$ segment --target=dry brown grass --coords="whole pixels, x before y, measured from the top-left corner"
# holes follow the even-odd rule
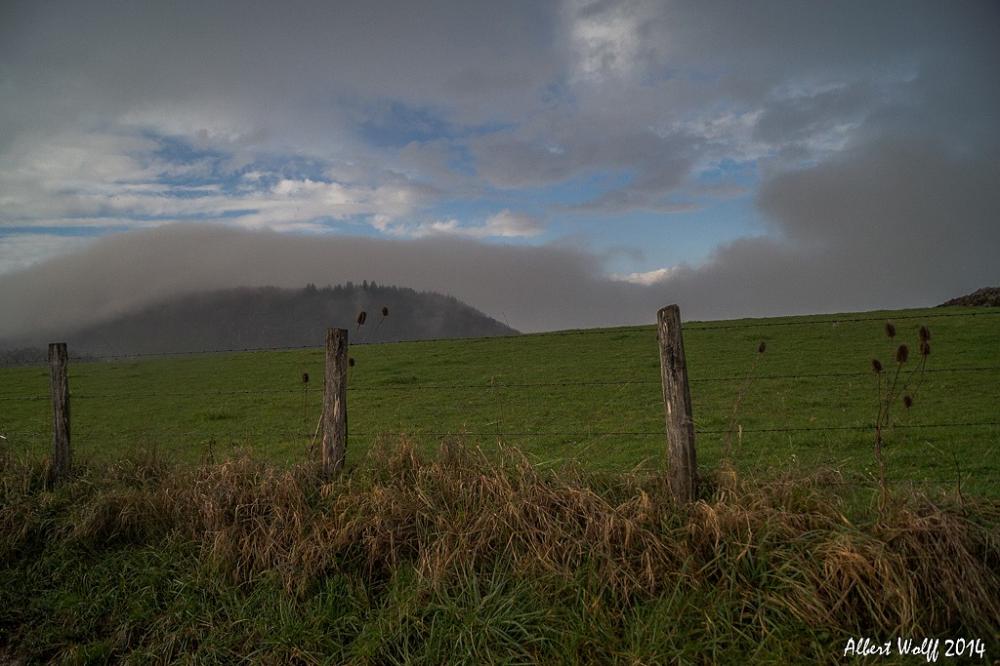
[[[5,463],[0,510],[0,556],[10,556],[43,539],[97,547],[112,542],[154,543],[165,537],[193,540],[207,565],[240,585],[264,574],[280,576],[288,593],[299,596],[329,572],[347,573],[376,588],[406,564],[433,584],[448,583],[469,572],[504,571],[515,577],[554,577],[572,580],[584,570],[601,582],[608,598],[623,607],[655,598],[678,586],[721,590],[746,597],[744,623],[763,627],[769,609],[778,608],[810,626],[848,632],[942,632],[960,629],[995,636],[1000,609],[1000,502],[979,500],[959,507],[945,498],[895,494],[891,506],[879,511],[853,508],[836,472],[759,481],[728,475],[711,479],[704,498],[685,508],[672,505],[663,479],[633,476],[599,477],[572,469],[541,473],[512,449],[493,459],[452,442],[433,460],[422,460],[406,440],[382,445],[363,468],[325,484],[313,465],[280,470],[245,457],[189,470],[150,463],[123,463],[105,470],[85,472],[55,493],[45,491],[39,467]]]

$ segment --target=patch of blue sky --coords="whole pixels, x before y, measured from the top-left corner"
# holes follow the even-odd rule
[[[361,113],[364,118],[357,123],[357,130],[362,139],[371,146],[378,148],[400,148],[414,142],[420,143],[441,139],[457,139],[483,135],[511,128],[510,124],[492,123],[477,125],[462,125],[451,122],[442,114],[431,109],[412,106],[395,100],[383,100],[367,106]]]
[[[323,231],[309,232],[304,233],[329,233],[347,236],[357,236],[369,238],[385,238],[384,234],[373,226],[369,215],[356,215],[342,218],[325,217],[310,221],[324,226]]]
[[[759,175],[758,164],[756,160],[740,161],[726,158],[695,175],[695,181],[700,184],[709,186],[728,185],[736,185],[746,187],[753,187],[759,183]]]
[[[130,226],[134,227],[136,223],[146,223],[167,222],[177,220],[193,220],[193,221],[210,219],[216,216],[209,216],[203,213],[175,213],[153,214],[146,214],[134,212],[128,212],[126,213],[116,213],[104,216],[105,218],[109,217],[121,219],[132,223]]]
[[[251,191],[258,192],[271,190],[281,180],[293,180],[302,181],[307,180],[329,182],[327,174],[329,164],[323,161],[294,155],[269,155],[259,158],[237,170],[218,174],[213,180],[223,194],[234,195]]]
[[[65,237],[90,237],[130,230],[131,225],[79,225],[77,226],[0,226],[0,237],[5,237],[30,234],[35,235],[47,235]]]
[[[466,176],[475,176],[477,172],[475,159],[467,145],[455,142],[449,145],[449,155],[445,165],[453,172]]]
[[[207,219],[211,218],[216,219],[235,219],[254,214],[259,211],[256,209],[230,209],[211,216],[202,214],[193,216],[189,219]]]
[[[473,199],[457,199],[442,201],[435,204],[422,211],[422,216],[434,220],[444,220],[455,219],[464,224],[474,224],[482,221],[506,208],[515,210],[509,203],[505,205],[485,197]],[[527,212],[520,208],[517,212]]]
[[[685,263],[698,264],[705,261],[719,245],[743,237],[760,235],[765,232],[765,225],[756,208],[751,193],[737,198],[703,200],[695,210],[671,213],[662,213],[639,210],[613,215],[562,213],[552,216],[551,231],[557,234],[585,238],[597,251],[614,247],[636,250],[632,253],[618,253],[609,259],[608,271],[618,273],[643,272]]]
[[[224,194],[235,194],[247,191],[262,191],[270,189],[282,179],[328,181],[327,172],[329,164],[322,160],[291,154],[274,154],[258,156],[250,163],[233,169],[230,165],[232,155],[222,151],[197,147],[179,138],[147,133],[145,134],[157,142],[158,147],[153,156],[162,161],[178,167],[176,175],[168,171],[159,175],[156,182],[169,188],[165,195],[180,198],[195,198],[220,192]]]
[[[449,138],[452,134],[449,124],[441,117],[425,109],[420,109],[396,102],[385,102],[376,105],[367,112],[358,124],[358,130],[362,138],[369,144],[377,148],[392,147],[401,147],[412,142],[423,142],[440,138]]]
[[[169,136],[150,131],[146,131],[141,134],[147,138],[154,140],[158,146],[157,150],[153,153],[155,157],[171,162],[185,163],[226,158],[226,154],[220,151],[197,147],[177,137]]]
[[[262,179],[272,179],[276,182],[283,179],[298,180],[329,181],[327,174],[330,165],[327,161],[314,158],[291,154],[271,154],[260,156],[251,163],[233,173],[245,183],[247,174],[259,174]]]
[[[567,207],[584,203],[608,191],[617,189],[628,183],[631,177],[628,173],[617,171],[598,171],[584,174],[561,183],[530,188],[510,189],[489,188],[477,194],[475,198],[452,199],[441,201],[423,211],[423,217],[432,220],[457,220],[464,226],[472,227],[483,223],[491,216],[505,210],[534,217],[544,222],[553,214],[560,219],[574,216],[592,218],[594,215],[572,214],[564,213]],[[555,225],[534,236],[504,238],[505,242],[526,243],[536,244],[554,239],[566,230],[574,234],[580,230],[571,226],[568,230],[562,225]]]
[[[179,221],[193,221],[223,219],[234,219],[258,212],[257,209],[231,209],[219,212],[170,212],[159,214],[152,214],[129,211],[124,212],[111,210],[98,216],[101,220],[115,219],[122,220],[123,225],[85,226],[89,228],[103,229],[110,231],[131,229],[135,227],[137,223],[149,223]],[[83,226],[88,219],[92,219],[92,216],[77,216],[72,218]]]
[[[143,135],[157,142],[157,149],[152,153],[152,157],[166,163],[182,167],[191,167],[198,165],[198,169],[182,170],[177,173],[162,173],[157,177],[157,182],[164,185],[178,187],[188,187],[217,182],[223,173],[222,165],[229,156],[219,151],[195,147],[190,143],[179,138],[161,135],[147,131]]]
[[[482,198],[466,200],[453,200],[441,202],[423,211],[413,221],[418,222],[449,221],[456,220],[462,228],[473,228],[483,225],[488,219],[504,210],[508,210],[515,214],[531,216],[542,221],[542,232],[534,235],[502,237],[503,242],[513,244],[539,244],[555,238],[544,224],[546,216],[546,207],[536,202],[519,200],[515,202],[508,198],[497,199]]]
[[[561,182],[533,187],[525,187],[513,189],[487,188],[482,195],[482,200],[499,209],[508,208],[513,210],[526,207],[551,208],[566,207],[583,204],[596,198],[607,192],[618,189],[628,184],[633,176],[629,172],[622,170],[597,170],[587,172]]]
[[[540,217],[553,206],[561,204],[569,195],[547,189],[530,189],[502,190],[491,188],[486,188],[469,197],[442,200],[428,209],[441,215],[463,219],[467,216],[488,216],[506,209],[516,213],[522,213]]]
[[[577,98],[573,91],[573,85],[567,76],[562,76],[551,81],[540,89],[539,94],[539,100],[543,106],[552,108],[559,106],[571,107],[577,104]]]

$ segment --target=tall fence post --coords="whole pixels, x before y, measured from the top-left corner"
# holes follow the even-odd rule
[[[69,473],[71,459],[70,436],[70,399],[67,368],[68,362],[67,343],[49,343],[48,354],[50,370],[50,387],[52,403],[53,427],[53,453],[50,477],[53,481],[61,479]]]
[[[329,477],[341,470],[345,462],[347,438],[347,404],[346,400],[348,355],[348,330],[329,327],[326,338],[325,375],[323,418],[322,462],[324,476]]]
[[[668,478],[670,489],[676,502],[685,503],[695,499],[697,492],[697,471],[694,427],[681,328],[680,312],[678,305],[669,305],[657,311],[658,333],[661,367],[661,379],[666,418],[666,426],[668,445]]]

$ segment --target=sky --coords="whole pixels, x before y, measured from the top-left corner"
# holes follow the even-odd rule
[[[1000,280],[1000,4],[993,2],[613,1],[489,2],[51,2],[0,3],[0,308],[0,335],[53,321],[43,297],[56,291],[83,318],[111,313],[180,290],[271,283],[285,286],[367,279],[451,293],[522,330],[650,322],[657,306],[675,301],[694,317],[729,317],[930,305]]]

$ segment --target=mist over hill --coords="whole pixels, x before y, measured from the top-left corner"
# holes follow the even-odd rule
[[[360,285],[349,283],[319,288],[312,284],[300,289],[269,287],[239,288],[181,294],[78,329],[39,332],[29,338],[0,343],[0,349],[35,347],[57,338],[69,342],[72,353],[117,354],[201,351],[266,347],[322,345],[326,328],[333,326],[350,329],[351,344],[435,338],[514,335],[518,332],[453,297],[396,286],[382,286],[366,282]],[[358,327],[357,318],[361,311],[367,312],[365,323]]]

